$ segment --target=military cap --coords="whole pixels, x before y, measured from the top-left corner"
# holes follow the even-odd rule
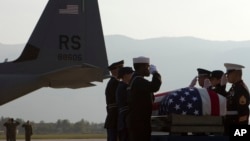
[[[129,74],[134,72],[132,68],[133,67],[122,67],[121,69],[120,67],[118,74],[118,78],[122,78],[125,74]]]
[[[137,63],[145,63],[149,64],[150,63],[150,59],[148,57],[140,56],[141,57],[133,58],[133,62],[134,64]]]
[[[210,76],[211,74],[211,72],[205,69],[199,68],[197,69],[198,73],[198,76]]]
[[[117,68],[118,67],[122,67],[124,63],[124,60],[123,60],[113,63],[109,66],[108,67],[109,70],[112,70]]]
[[[209,77],[214,78],[220,79],[224,73],[223,71],[219,70],[215,70],[211,72],[211,76]]]
[[[242,68],[246,68],[244,66],[237,64],[228,63],[224,63],[225,68],[226,66],[227,73],[231,71],[238,70],[242,70]]]

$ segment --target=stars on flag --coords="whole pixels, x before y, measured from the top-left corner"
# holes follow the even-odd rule
[[[166,96],[162,101],[160,105],[159,112],[160,115],[164,115],[172,113],[187,115],[201,115],[202,113],[202,101],[199,92],[196,88],[192,88],[186,87],[188,88],[183,88],[173,92],[167,95]]]

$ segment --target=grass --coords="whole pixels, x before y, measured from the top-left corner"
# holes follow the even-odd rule
[[[39,135],[35,134],[30,138],[35,139],[102,139],[106,138],[106,134],[49,134]],[[17,135],[17,139],[24,139],[24,135]],[[5,136],[0,136],[0,139],[5,139]]]

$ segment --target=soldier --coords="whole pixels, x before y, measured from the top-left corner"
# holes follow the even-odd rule
[[[149,58],[145,57],[140,57],[136,58],[133,58],[133,64],[135,71],[129,85],[130,89],[129,92],[128,101],[129,111],[127,117],[127,122],[129,134],[129,140],[132,141],[150,141],[151,139],[151,123],[152,105],[154,98],[153,92],[157,92],[160,88],[162,82],[161,81],[161,77],[156,68],[154,65],[150,65],[149,66],[150,62]],[[151,81],[146,80],[143,76],[149,76],[151,73],[153,76]]]
[[[229,132],[229,129],[230,125],[246,125],[248,124],[249,116],[249,106],[248,108],[249,102],[249,92],[247,87],[243,81],[242,78],[242,68],[244,68],[244,66],[237,64],[225,63],[224,66],[225,66],[227,71],[226,73],[228,82],[232,84],[232,85],[228,92],[225,94],[227,98],[227,114],[225,120],[225,132],[226,136]]]
[[[17,127],[20,123],[18,121],[14,121],[13,117],[12,119],[11,117],[11,122],[9,126],[10,126],[10,141],[16,141],[16,135]]]
[[[117,77],[118,76],[118,72],[121,67],[123,67],[124,61],[122,60],[123,61],[116,62],[110,65],[108,68],[110,71],[112,76],[111,77],[106,87],[105,93],[106,99],[106,104],[107,114],[104,127],[105,128],[107,129],[107,141],[116,141],[118,137],[117,132],[117,125],[118,111],[116,101],[116,91],[119,81]]]
[[[198,82],[199,86],[203,88],[203,87],[207,87],[206,88],[210,86],[212,84],[209,84],[209,81],[208,81],[210,77],[211,73],[211,72],[205,69],[199,68],[197,69],[198,73],[198,77],[197,75],[191,82],[189,86],[190,87],[194,87],[196,84],[198,80]]]
[[[3,125],[4,125],[6,129],[5,133],[6,131],[6,141],[10,141],[10,134],[11,136],[10,132],[11,133],[10,129],[12,129],[10,127],[11,121],[10,117]]]
[[[22,126],[25,130],[25,141],[30,141],[31,139],[31,137],[33,133],[32,126],[29,121],[29,119],[27,122],[22,125]]]
[[[122,80],[122,81],[119,82],[116,93],[117,103],[119,111],[118,118],[118,127],[119,141],[128,141],[128,132],[125,120],[127,115],[128,109],[128,105],[127,101],[128,93],[127,89],[129,85],[129,83],[132,77],[134,71],[133,70],[131,67],[124,67],[120,69],[118,74],[118,78]]]
[[[222,82],[221,78],[223,77],[224,73],[223,71],[219,70],[215,70],[211,72],[210,81],[211,83],[211,87],[208,88],[216,92],[217,93],[222,95],[225,96],[226,95],[223,95],[225,92],[225,90],[226,86],[222,84],[221,86],[221,80]]]

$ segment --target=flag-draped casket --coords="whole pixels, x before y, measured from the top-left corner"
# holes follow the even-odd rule
[[[188,115],[195,115],[200,116],[207,115],[218,116],[222,116],[226,115],[226,98],[223,96],[214,92],[214,91],[207,89],[203,88],[187,87],[186,88],[182,88],[175,90],[163,93],[156,94],[155,96],[155,100],[153,104],[153,110],[152,114],[153,116],[166,115],[173,113],[177,114]]]

